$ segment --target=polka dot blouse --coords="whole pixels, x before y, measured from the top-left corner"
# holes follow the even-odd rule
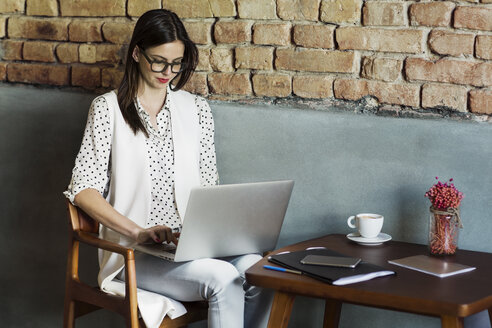
[[[170,103],[168,97],[162,109],[157,115],[157,129],[151,124],[150,117],[145,111],[137,98],[135,102],[139,115],[148,132],[149,136],[146,140],[146,148],[149,160],[149,168],[151,183],[151,209],[145,228],[161,224],[174,228],[181,227],[181,221],[177,209],[174,192],[174,154],[169,107]],[[111,144],[112,136],[107,104],[105,98],[99,97],[93,102],[90,109],[81,147],[76,159],[71,182],[65,194],[72,202],[76,194],[85,189],[90,188],[96,189],[105,197],[109,189],[110,176]],[[214,185],[218,181],[214,140],[214,123],[210,107],[204,98],[195,95],[195,103],[198,109],[199,122],[201,130],[200,147],[200,180],[202,185]]]

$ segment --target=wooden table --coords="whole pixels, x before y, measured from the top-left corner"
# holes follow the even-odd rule
[[[288,246],[273,252],[273,254],[285,251],[301,250],[315,246],[322,246],[350,256],[360,257],[365,261],[393,270],[398,275],[378,278],[364,282],[343,286],[333,286],[306,276],[273,271],[262,268],[268,262],[266,257],[246,271],[246,278],[250,284],[272,289],[276,291],[268,325],[269,328],[280,328],[287,327],[295,296],[302,295],[326,300],[325,310],[324,327],[338,327],[342,302],[393,310],[440,317],[444,328],[463,328],[463,318],[487,309],[492,321],[492,254],[488,253],[459,250],[455,256],[448,256],[444,260],[478,267],[474,271],[444,278],[440,278],[390,264],[386,261],[414,255],[428,254],[427,246],[409,243],[393,241],[377,246],[362,246],[348,240],[345,235],[330,235],[323,237]]]

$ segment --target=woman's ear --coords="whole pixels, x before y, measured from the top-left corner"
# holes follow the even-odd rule
[[[138,63],[139,61],[139,50],[138,46],[134,46],[136,47],[134,48],[132,53],[132,57],[135,61],[136,62]]]

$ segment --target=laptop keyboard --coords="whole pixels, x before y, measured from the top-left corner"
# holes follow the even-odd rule
[[[156,248],[162,251],[166,251],[166,252],[174,254],[176,251],[176,245],[172,244],[168,244],[164,243],[156,246]]]

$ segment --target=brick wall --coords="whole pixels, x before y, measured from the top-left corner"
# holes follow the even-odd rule
[[[94,90],[114,88],[121,77],[125,50],[136,18],[148,9],[164,8],[173,10],[183,19],[190,35],[199,47],[200,59],[198,70],[186,88],[213,99],[240,100],[286,99],[290,101],[355,101],[368,96],[376,98],[378,111],[384,109],[434,113],[443,112],[492,120],[492,0],[417,1],[385,0],[121,0],[0,0],[0,34],[1,42],[0,80],[5,82],[77,87]]]

